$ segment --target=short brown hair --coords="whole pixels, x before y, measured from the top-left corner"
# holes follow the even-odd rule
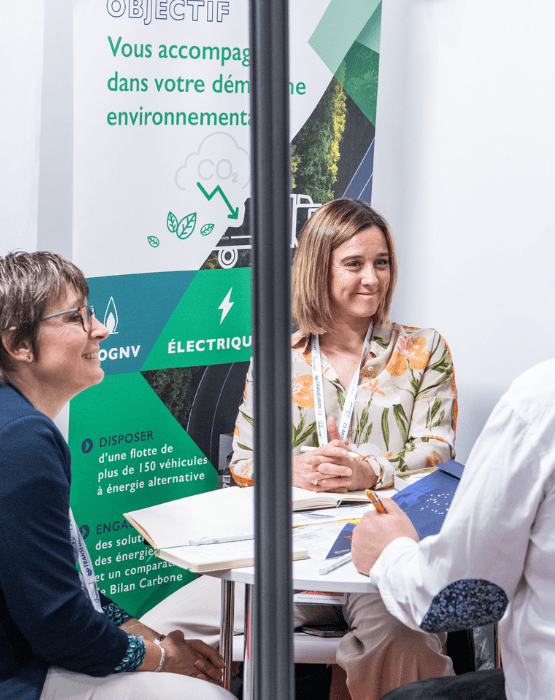
[[[292,275],[292,313],[294,321],[300,331],[306,334],[321,334],[329,331],[333,326],[330,297],[330,264],[333,251],[360,232],[373,226],[377,227],[384,233],[390,257],[390,280],[389,287],[373,318],[375,325],[381,325],[387,322],[397,277],[397,261],[395,245],[389,226],[385,219],[367,204],[361,201],[342,198],[324,203],[304,225],[300,235],[300,240],[294,261]]]
[[[38,358],[38,337],[39,323],[44,316],[49,303],[59,298],[65,291],[66,285],[71,285],[87,300],[89,293],[88,284],[81,270],[73,264],[59,255],[49,252],[28,253],[17,251],[0,258],[0,338],[12,331],[11,345],[16,349],[24,341],[29,342],[34,355]],[[9,373],[14,371],[15,367],[8,353],[0,341],[0,382],[6,382]]]

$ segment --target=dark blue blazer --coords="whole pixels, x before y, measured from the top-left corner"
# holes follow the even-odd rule
[[[5,700],[39,700],[49,664],[93,676],[107,676],[122,661],[128,646],[128,636],[104,615],[96,611],[82,590],[69,535],[70,453],[66,442],[52,421],[38,410],[16,389],[0,383],[0,699]]]

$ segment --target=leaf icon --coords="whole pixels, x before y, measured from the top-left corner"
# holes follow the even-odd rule
[[[194,212],[183,218],[179,223],[177,227],[176,235],[181,239],[185,239],[189,237],[193,232],[195,228],[197,215],[196,212]]]
[[[158,238],[155,236],[148,236],[148,241],[151,246],[155,248],[159,246],[160,242]]]
[[[167,227],[170,232],[176,232],[178,227],[178,220],[176,216],[170,211],[168,214],[167,219]]]
[[[202,236],[206,236],[210,234],[214,228],[214,224],[209,223],[211,224],[206,224],[202,227],[200,232]]]

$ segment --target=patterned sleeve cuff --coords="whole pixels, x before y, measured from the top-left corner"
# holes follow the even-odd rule
[[[388,459],[373,457],[366,457],[378,479],[374,489],[378,490],[392,487],[394,482],[394,470]]]
[[[119,627],[120,626],[132,618],[132,616],[122,609],[114,602],[110,602],[110,603],[103,606],[103,610],[106,616]]]
[[[230,471],[236,483],[239,487],[253,486],[253,467],[254,459],[247,459],[245,460],[240,460],[235,463],[230,465]]]
[[[135,671],[139,668],[143,661],[145,656],[146,650],[144,642],[141,638],[128,634],[128,648],[126,654],[118,666],[114,669],[114,673],[129,672]]]
[[[423,630],[429,632],[445,631],[447,632],[480,627],[501,619],[508,605],[508,597],[503,589],[490,581],[482,579],[460,579],[443,588],[434,598],[420,625]]]

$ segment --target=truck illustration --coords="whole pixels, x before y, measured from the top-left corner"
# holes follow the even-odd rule
[[[245,218],[242,226],[235,228],[228,228],[214,249],[218,251],[218,261],[221,267],[226,269],[234,267],[237,262],[240,250],[251,250],[252,244],[248,223],[250,208],[250,198],[245,205]],[[322,203],[314,203],[310,195],[292,193],[290,196],[291,204],[291,249],[296,249],[298,242],[298,234],[304,224],[316,209],[320,207]]]

